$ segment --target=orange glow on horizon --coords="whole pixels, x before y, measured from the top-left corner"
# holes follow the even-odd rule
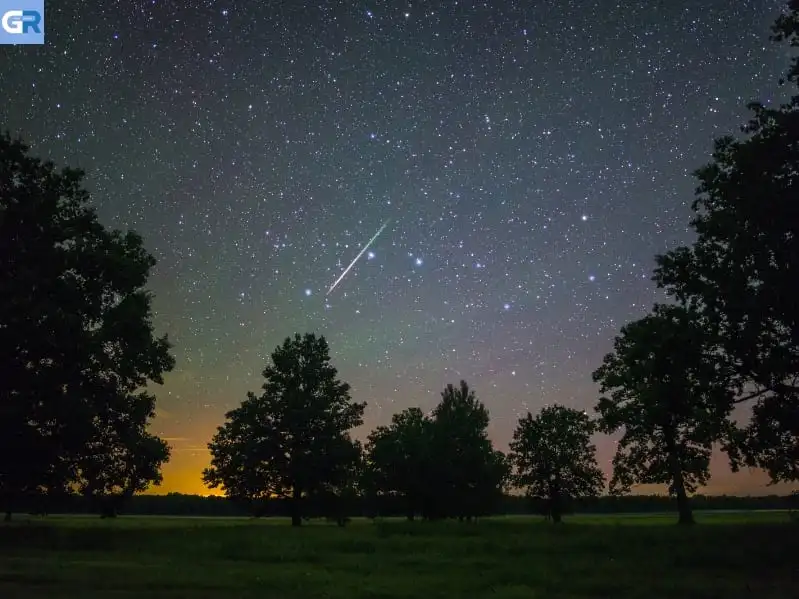
[[[220,489],[207,489],[202,480],[202,472],[210,462],[210,456],[207,449],[192,448],[188,451],[173,451],[171,460],[163,468],[163,484],[149,488],[144,494],[161,495],[173,492],[207,496],[224,496]],[[729,471],[726,465],[726,460],[722,455],[714,456],[713,465],[714,475],[707,487],[699,490],[699,494],[718,495],[757,495],[786,494],[799,488],[799,484],[793,485],[782,484],[773,486],[768,486],[768,478],[764,472],[745,470],[736,474]],[[648,485],[634,489],[635,494],[662,494],[665,490],[662,486]]]

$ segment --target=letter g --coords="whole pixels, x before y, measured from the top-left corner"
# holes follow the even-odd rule
[[[23,34],[23,11],[19,10],[9,10],[2,17],[2,28],[9,34]]]

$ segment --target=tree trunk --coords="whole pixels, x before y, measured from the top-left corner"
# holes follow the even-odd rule
[[[292,506],[291,508],[292,516],[292,526],[297,527],[301,526],[302,522],[301,511],[301,490],[296,486],[294,486],[291,502]]]
[[[685,487],[683,477],[681,470],[679,470],[674,476],[674,486],[677,502],[679,517],[678,523],[682,525],[690,525],[695,523],[692,511]]]
[[[560,490],[558,482],[550,482],[550,490],[549,509],[553,523],[558,524],[562,522],[562,516],[561,503]]]
[[[405,511],[406,517],[409,522],[414,521],[416,510],[416,502],[411,497],[409,493],[405,493]]]
[[[7,522],[11,522],[12,518],[12,513],[9,509],[9,511],[6,511],[5,514],[4,521]]]
[[[695,523],[684,481],[683,473],[679,458],[677,443],[673,436],[665,440],[669,451],[669,458],[673,481],[673,491],[676,497],[679,517],[678,524],[683,525],[691,525]]]

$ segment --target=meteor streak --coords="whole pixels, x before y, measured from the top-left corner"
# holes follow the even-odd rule
[[[327,297],[338,285],[341,281],[344,278],[370,246],[382,232],[390,222],[390,219],[384,222],[384,223],[373,237],[368,241],[357,255],[348,266],[330,287],[326,294]]]

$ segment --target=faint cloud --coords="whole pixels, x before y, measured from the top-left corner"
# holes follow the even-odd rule
[[[207,446],[199,446],[194,445],[190,446],[185,446],[176,448],[172,448],[172,452],[188,452],[195,453],[199,452],[208,453],[209,451]]]

